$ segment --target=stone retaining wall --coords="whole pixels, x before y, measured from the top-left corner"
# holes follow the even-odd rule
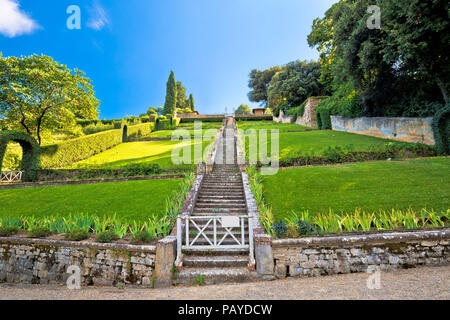
[[[67,271],[70,266],[74,265],[79,267],[81,271],[81,285],[104,285],[133,284],[145,286],[152,286],[155,264],[156,246],[127,245],[123,244],[103,244],[41,239],[0,238],[0,282],[31,284],[66,284],[69,275]]]
[[[284,110],[280,110],[280,113],[278,117],[273,116],[273,121],[280,123],[288,124],[292,123],[292,116],[285,115],[283,111]]]
[[[346,118],[339,116],[332,116],[331,118],[333,130],[342,131],[360,134],[406,142],[421,143],[431,145],[435,145],[434,135],[432,127],[433,118],[398,118],[376,117],[370,118],[366,117],[356,118]]]
[[[298,117],[295,123],[299,125],[306,126],[313,128],[317,128],[318,124],[317,126],[316,110],[321,99],[319,98],[309,98],[305,106],[304,113],[302,117]]]
[[[356,272],[366,272],[369,266],[376,266],[385,271],[420,266],[431,266],[448,265],[450,261],[449,253],[450,229],[443,230],[394,233],[386,233],[352,236],[329,237],[276,240],[272,241],[273,256],[275,263],[275,275],[279,278],[284,278],[288,276],[300,277],[351,273]]]

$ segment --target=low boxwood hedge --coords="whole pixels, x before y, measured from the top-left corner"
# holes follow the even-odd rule
[[[181,120],[180,123],[194,123],[195,121],[210,122],[221,122],[224,120],[224,116],[220,117],[207,117],[189,118],[183,118],[179,120]]]

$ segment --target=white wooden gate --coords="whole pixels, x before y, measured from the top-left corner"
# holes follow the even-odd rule
[[[5,183],[20,182],[22,179],[23,172],[21,171],[2,171],[0,175],[0,183]]]

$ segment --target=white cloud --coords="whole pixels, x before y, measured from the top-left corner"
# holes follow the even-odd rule
[[[18,0],[0,0],[0,33],[6,36],[12,38],[24,34],[30,34],[34,31],[39,28],[39,25],[20,9]]]
[[[89,9],[90,13],[90,18],[87,24],[88,27],[98,31],[102,30],[104,27],[110,24],[108,16],[104,8],[96,1],[95,1],[94,5]]]

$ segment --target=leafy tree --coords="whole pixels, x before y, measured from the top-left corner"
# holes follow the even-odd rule
[[[440,90],[445,103],[449,104],[450,62],[450,13],[449,2],[445,0],[384,0],[382,14],[383,28],[385,35],[383,52],[386,63],[395,64],[399,71],[417,77],[418,73],[423,77],[435,82]]]
[[[157,115],[158,113],[158,111],[156,107],[150,107],[147,112],[146,115]]]
[[[186,105],[186,99],[187,101],[186,94],[186,90],[181,81],[177,81],[179,82],[176,82],[177,92],[177,103],[176,107],[180,109],[182,109],[186,107],[188,107],[188,105]]]
[[[250,101],[255,102],[259,102],[263,105],[267,105],[268,98],[268,94],[267,90],[272,79],[278,72],[282,71],[282,67],[276,66],[263,71],[253,69],[250,74],[250,78],[248,86],[252,89],[248,95]]]
[[[250,114],[251,114],[251,110],[249,106],[247,105],[242,104],[236,109],[235,114],[241,115]]]
[[[76,117],[82,117],[88,119],[98,119],[99,102],[95,97],[91,80],[81,71],[77,69],[72,70],[58,63],[48,56],[31,55],[27,57],[0,57],[0,118],[11,126],[20,127],[29,134],[35,136],[40,144],[42,143],[42,131],[60,129],[64,127],[74,127],[76,123]]]
[[[171,71],[167,84],[165,101],[163,114],[167,116],[167,115],[171,115],[173,116],[176,106],[177,100],[177,90],[174,73],[175,72]]]
[[[296,61],[288,64],[279,72],[273,77],[268,88],[268,101],[269,107],[274,108],[282,101],[287,101],[288,108],[296,107],[303,103],[308,97],[313,96],[322,95],[324,91],[324,87],[319,81],[321,70],[320,64],[316,62]]]

